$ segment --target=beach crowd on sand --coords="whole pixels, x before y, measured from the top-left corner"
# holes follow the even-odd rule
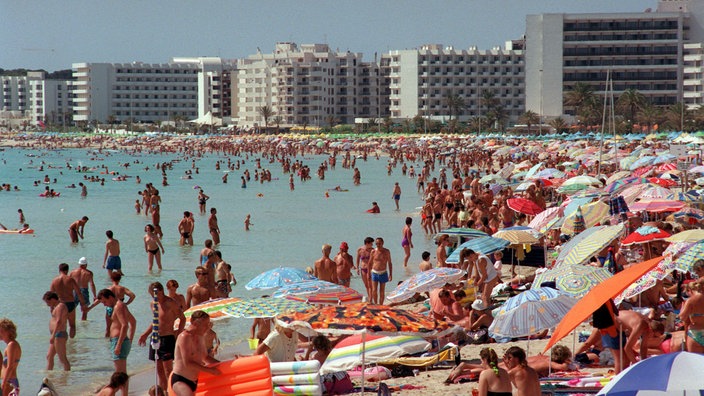
[[[704,354],[704,257],[687,252],[698,248],[704,237],[696,232],[704,221],[696,178],[687,178],[677,165],[685,162],[690,174],[704,173],[698,154],[673,155],[666,141],[656,139],[596,141],[458,136],[398,136],[332,137],[321,135],[215,136],[199,139],[154,135],[135,137],[104,135],[70,136],[3,132],[0,136],[0,147],[38,149],[77,148],[145,153],[171,152],[193,163],[191,172],[199,173],[194,159],[213,153],[232,157],[217,162],[216,168],[241,174],[240,184],[277,182],[261,165],[280,166],[292,191],[298,180],[319,177],[339,166],[350,171],[352,184],[358,185],[363,178],[355,161],[387,161],[388,176],[395,172],[415,180],[416,192],[424,203],[415,216],[407,217],[399,233],[404,252],[403,267],[418,266],[420,273],[441,268],[458,268],[465,274],[455,280],[393,303],[387,297],[402,273],[382,238],[368,238],[355,250],[343,241],[334,255],[332,245],[323,244],[320,258],[308,269],[316,278],[349,287],[354,272],[363,280],[365,301],[406,309],[455,326],[453,331],[436,341],[438,350],[448,343],[462,348],[453,364],[399,378],[386,378],[387,383],[411,394],[455,395],[476,388],[479,395],[540,395],[542,379],[559,373],[569,379],[603,373],[608,377],[649,356],[685,350]],[[199,211],[208,216],[209,240],[193,241],[193,213],[186,211],[179,223],[180,244],[203,246],[184,296],[177,280],[151,283],[153,322],[139,324],[128,308],[135,298],[134,292],[121,285],[120,243],[108,229],[102,265],[113,285],[97,291],[86,258],[79,259],[77,270],[61,263],[55,280],[40,292],[51,311],[51,333],[47,369],[53,369],[55,355],[64,370],[70,370],[66,344],[75,336],[77,309],[84,317],[99,304],[105,307],[105,336],[110,338],[114,373],[98,395],[128,394],[129,377],[126,362],[132,343],[150,344],[150,359],[155,359],[159,385],[141,391],[159,395],[171,386],[176,395],[193,395],[201,372],[218,375],[218,361],[237,357],[218,355],[218,336],[212,331],[210,315],[197,306],[212,299],[228,297],[237,279],[217,248],[221,238],[216,208],[208,207],[209,196],[202,189],[198,191]],[[557,323],[528,334],[508,335],[491,331],[505,301],[530,289],[563,289],[559,280],[545,275],[569,265],[607,271],[610,278],[642,262],[659,258],[682,265],[666,268],[650,287],[628,296],[610,295],[575,332],[586,332],[578,348],[556,344],[548,355],[527,353],[529,348],[543,349]],[[250,337],[259,341],[254,354],[266,354],[272,362],[312,359],[324,364],[329,353],[343,338],[324,334],[310,340],[273,320],[256,319]],[[161,186],[167,186],[171,163],[157,164],[162,180],[145,184],[133,210],[151,220],[144,230],[144,250],[150,269],[162,270]],[[1,319],[0,340],[6,343],[2,373],[2,396],[19,392],[17,370],[21,357],[20,337],[11,319]],[[585,237],[618,226],[620,230],[576,261],[569,253]],[[438,244],[435,252],[414,252],[414,223]],[[467,247],[462,243],[494,235],[507,240],[500,248]],[[69,238],[74,244],[83,238],[88,215],[67,224]],[[507,262],[507,250],[527,260],[532,249],[543,253],[529,265],[515,266],[514,255]],[[399,201],[411,194],[390,181],[388,190],[397,210]],[[314,165],[314,176],[302,156],[327,154],[326,162]],[[242,170],[240,157],[256,161],[254,174]],[[345,375],[326,376],[330,389]],[[248,231],[253,224],[249,214],[242,225]],[[573,298],[583,297],[589,289],[574,291]],[[512,240],[530,234],[530,243]],[[375,201],[368,212],[381,212]],[[459,259],[449,259],[455,248]]]

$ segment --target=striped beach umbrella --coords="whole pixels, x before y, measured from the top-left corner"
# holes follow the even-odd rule
[[[245,285],[246,290],[259,289],[268,289],[281,287],[285,285],[307,280],[313,280],[317,279],[302,269],[290,267],[280,267],[265,272],[259,275]]]
[[[570,265],[555,268],[548,270],[536,275],[531,289],[544,290],[546,289],[539,286],[545,282],[554,281],[557,289],[574,297],[578,298],[583,296],[593,287],[611,277],[612,275],[607,268],[584,265]]]
[[[316,280],[312,281],[306,281],[285,286],[281,288],[271,296],[275,298],[288,298],[286,299],[313,304],[344,304],[357,303],[363,301],[363,296],[355,290],[345,286],[321,280]]]
[[[650,187],[642,191],[639,197],[643,200],[664,199],[673,193],[673,191],[667,188],[656,186],[654,187]]]
[[[557,217],[559,217],[561,208],[558,206],[554,207],[548,208],[537,215],[531,221],[528,226],[532,228],[543,234],[547,232],[547,224],[552,220]]]
[[[673,235],[667,238],[666,241],[671,242],[691,242],[695,243],[704,240],[704,230],[700,229],[693,229],[691,230],[686,230]]]
[[[446,263],[455,264],[459,262],[459,256],[461,251],[466,248],[482,254],[488,254],[502,250],[508,246],[510,242],[506,240],[489,236],[476,238],[463,243],[446,258]]]
[[[592,232],[586,237],[582,239],[568,250],[562,261],[555,264],[560,266],[565,265],[576,265],[585,263],[593,256],[603,249],[623,234],[625,228],[623,223],[616,225],[603,227],[596,232]],[[564,246],[562,250],[566,250]],[[560,258],[558,255],[558,262]]]
[[[527,230],[516,230],[502,229],[493,234],[493,237],[503,239],[509,241],[511,245],[535,244],[539,242],[538,238],[531,232]]]
[[[247,300],[241,300],[234,303],[225,308],[224,311],[227,315],[237,318],[271,318],[283,313],[292,312],[305,311],[312,306],[303,302],[290,300],[283,298],[259,297]]]
[[[226,298],[212,299],[191,307],[183,312],[186,319],[190,321],[191,316],[196,310],[201,310],[205,312],[209,315],[211,321],[221,320],[222,319],[230,317],[224,313],[225,308],[234,303],[241,300],[240,298],[230,297],[232,298]]]
[[[691,271],[693,265],[696,261],[700,260],[704,260],[704,241],[701,241],[696,244],[684,252],[673,264],[674,268],[683,272]]]
[[[658,199],[656,200],[647,200],[635,202],[629,206],[632,212],[644,211],[657,213],[664,212],[674,212],[679,210],[686,206],[684,202],[672,200]]]
[[[152,308],[153,313],[152,324],[152,331],[150,337],[150,345],[154,350],[158,350],[160,345],[159,328],[159,308],[156,287],[153,291],[153,295]]]
[[[509,208],[517,212],[533,216],[540,213],[544,210],[534,202],[528,199],[524,198],[511,198],[506,201]]]
[[[569,215],[567,215],[561,229],[564,234],[576,234],[575,225],[579,225],[577,216],[578,212],[581,212],[584,223],[584,227],[587,228],[594,226],[601,222],[609,216],[609,205],[608,205],[601,201],[597,201],[581,206],[579,211]]]
[[[366,334],[364,341],[361,335],[353,335],[346,338],[341,341],[332,349],[321,368],[321,373],[326,373],[350,370],[354,369],[362,364],[362,353],[364,352],[365,364],[371,364],[381,361],[407,355],[411,355],[421,353],[427,351],[431,348],[431,344],[419,336],[403,335],[405,336],[382,336],[371,334]]]
[[[556,326],[577,301],[574,297],[554,289],[546,288],[537,290],[531,289],[508,299],[500,308],[488,330],[493,334],[504,337],[522,337],[532,335],[544,330]]]
[[[434,268],[430,270],[421,272],[414,275],[400,284],[385,297],[392,302],[402,301],[411,297],[416,293],[420,293],[432,290],[443,286],[447,283],[454,283],[461,279],[466,271],[456,268],[443,267],[441,268]]]

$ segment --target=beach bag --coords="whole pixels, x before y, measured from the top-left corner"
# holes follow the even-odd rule
[[[407,366],[403,365],[396,365],[392,368],[391,373],[392,377],[395,378],[407,377],[414,376],[414,374],[411,368]]]
[[[331,380],[326,380],[324,383],[325,389],[327,394],[332,395],[346,394],[350,392],[355,388],[349,376],[345,371],[341,373],[334,373]]]
[[[467,334],[469,336],[471,345],[472,344],[482,344],[487,342],[489,338],[488,334],[488,330],[484,328],[483,328],[476,331],[468,331]]]

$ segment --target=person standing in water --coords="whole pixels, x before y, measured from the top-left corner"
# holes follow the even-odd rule
[[[114,271],[120,273],[120,275],[125,275],[121,270],[120,247],[119,241],[113,238],[114,235],[112,230],[107,230],[106,235],[108,239],[105,245],[105,250],[103,268],[107,269],[108,278],[110,278],[112,272]]]
[[[148,254],[148,271],[152,271],[154,260],[156,259],[157,266],[159,270],[162,270],[161,260],[161,256],[165,251],[159,237],[154,233],[155,229],[153,225],[149,224],[145,226],[145,231],[144,242],[145,250]]]
[[[399,211],[399,203],[401,195],[401,189],[398,182],[396,182],[393,189],[392,196],[396,206],[396,211]]]
[[[407,267],[408,261],[411,255],[411,250],[413,247],[411,226],[412,222],[412,217],[406,217],[405,221],[405,225],[402,230],[403,237],[402,238],[401,245],[404,250],[404,268]]]

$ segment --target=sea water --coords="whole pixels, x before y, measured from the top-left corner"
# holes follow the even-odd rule
[[[0,192],[0,222],[9,228],[19,227],[17,209],[22,208],[35,235],[0,235],[0,317],[8,317],[16,323],[23,352],[18,375],[24,392],[36,390],[44,376],[49,377],[62,394],[82,394],[94,391],[97,383],[107,383],[113,369],[105,333],[104,309],[101,305],[90,312],[87,321],[80,322],[80,308],[77,309],[77,337],[68,342],[68,356],[72,366],[71,372],[64,373],[57,358],[54,372],[46,372],[46,353],[49,342],[49,309],[41,298],[58,272],[58,263],[66,262],[75,270],[79,257],[86,257],[98,291],[111,285],[102,266],[106,230],[110,229],[121,244],[122,269],[126,275],[120,283],[136,293],[137,299],[128,307],[137,319],[136,338],[150,327],[149,282],[176,279],[180,285],[179,292],[185,295],[188,285],[195,283],[194,272],[204,240],[210,238],[207,227],[210,207],[217,208],[221,239],[219,249],[239,282],[230,295],[245,298],[269,294],[274,290],[245,290],[244,285],[261,272],[280,266],[305,268],[321,257],[321,245],[327,243],[333,246],[332,255],[336,254],[341,241],[347,241],[353,256],[365,237],[383,237],[394,262],[394,277],[388,288],[416,272],[422,250],[435,252],[432,240],[423,234],[417,210],[423,203],[416,191],[415,180],[402,175],[398,166],[389,177],[386,169],[388,158],[356,160],[363,180],[361,186],[352,185],[352,169],[341,169],[339,156],[337,169],[327,171],[323,181],[314,176],[318,166],[328,158],[324,155],[297,157],[310,167],[313,179],[303,182],[295,176],[295,191],[289,191],[288,175],[283,173],[279,163],[262,159],[261,167],[270,171],[274,180],[262,184],[254,180],[255,157],[231,157],[232,162],[245,160],[239,170],[231,171],[227,185],[222,182],[223,170],[215,170],[215,161],[228,159],[225,155],[211,154],[196,160],[197,175],[190,159],[181,161],[181,156],[173,153],[131,155],[120,151],[98,153],[89,149],[32,150],[8,148],[0,153],[0,182],[18,186],[20,191]],[[161,217],[164,249],[162,273],[148,273],[143,241],[144,227],[152,218],[136,214],[134,205],[147,182],[154,183],[162,198]],[[239,343],[249,337],[250,319],[225,319],[215,323],[214,328],[225,345]],[[179,247],[177,225],[186,209],[195,214],[194,246]],[[407,271],[403,270],[402,230],[406,216],[413,216],[414,246]],[[147,347],[140,347],[134,342],[128,360],[128,369],[131,374],[153,366],[147,359]],[[67,230],[69,225],[83,216],[91,218],[85,226],[85,239],[71,245]],[[161,186],[161,172],[155,164],[177,160],[167,173],[169,186]],[[57,198],[39,198],[46,185],[41,182],[46,174],[52,182],[47,186],[62,194]],[[199,186],[209,197],[206,215],[200,215],[197,200]],[[402,187],[400,211],[396,211],[392,196],[394,181]],[[125,181],[112,181],[113,175],[99,173],[104,167],[131,176]],[[80,188],[65,188],[80,181],[87,185],[87,198],[80,197]],[[379,203],[382,213],[374,215],[365,213],[373,200]],[[240,177],[247,168],[252,176],[245,189],[240,187]],[[361,279],[354,274],[351,286],[365,295]],[[84,180],[84,175],[105,177],[105,185]],[[251,213],[252,231],[244,231],[243,220]],[[96,169],[92,173],[76,173],[78,165]],[[193,180],[181,179],[187,170],[193,170]],[[328,191],[339,185],[348,192]],[[136,184],[136,176],[141,176],[142,184]],[[118,166],[130,162],[128,169]]]

